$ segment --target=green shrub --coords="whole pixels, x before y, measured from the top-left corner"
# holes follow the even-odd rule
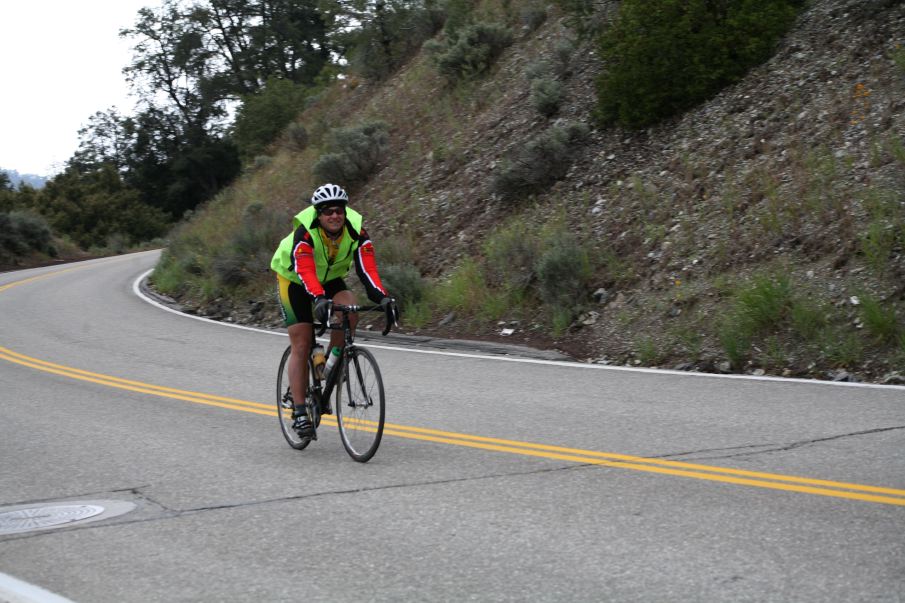
[[[436,39],[429,39],[422,44],[422,51],[435,62],[436,62],[439,56],[447,50],[448,46],[446,42]]]
[[[454,41],[458,39],[460,31],[466,28],[472,21],[475,5],[475,0],[446,0],[443,4],[443,11],[445,15],[445,21],[443,30],[447,39]]]
[[[860,362],[864,354],[864,347],[859,336],[854,333],[833,328],[827,328],[821,332],[819,346],[824,359],[835,366],[844,367],[854,366]]]
[[[727,85],[740,80],[747,70],[770,57],[777,41],[791,26],[805,0],[622,0],[616,23],[602,34],[599,44],[605,71],[598,81],[598,116],[604,122],[616,122],[624,126],[640,128],[685,110],[708,98]]]
[[[550,63],[544,60],[530,62],[525,69],[525,75],[529,82],[532,82],[538,79],[551,76],[553,71]]]
[[[107,236],[104,247],[107,252],[119,255],[127,252],[132,247],[128,236],[121,233],[112,233]]]
[[[552,240],[539,258],[535,267],[538,291],[544,303],[555,308],[569,311],[573,314],[585,303],[592,274],[590,260],[584,245],[574,237],[564,233]]]
[[[558,111],[562,97],[562,86],[558,81],[548,78],[539,78],[532,83],[531,92],[531,102],[535,109],[542,115],[546,117],[550,117]]]
[[[184,281],[184,273],[178,269],[169,250],[164,250],[159,260],[149,278],[150,282],[156,291],[169,295],[177,294],[181,293]]]
[[[626,285],[634,281],[637,277],[635,267],[631,261],[611,249],[605,249],[601,251],[599,262],[604,268],[605,273],[608,280],[616,285]]]
[[[381,278],[388,291],[397,301],[401,310],[405,311],[423,300],[426,290],[426,285],[418,269],[413,264],[387,264],[380,268]]]
[[[337,153],[326,153],[321,155],[315,163],[312,169],[315,177],[322,181],[343,183],[347,186],[351,179],[351,175],[355,173],[355,167],[345,154]]]
[[[595,34],[599,31],[605,21],[606,10],[599,10],[600,7],[609,4],[591,0],[555,0],[557,4],[561,7],[566,15],[566,23],[582,37],[589,37]]]
[[[565,332],[586,303],[592,274],[590,260],[584,246],[572,238],[557,238],[543,253],[538,260],[535,269],[537,276],[537,291],[545,306],[549,309],[554,333],[558,336]]]
[[[552,68],[554,75],[560,79],[564,78],[569,74],[572,58],[575,54],[576,50],[576,45],[572,40],[564,39],[558,41],[554,46]]]
[[[160,209],[146,204],[142,201],[139,191],[126,185],[112,164],[104,164],[99,169],[83,173],[71,166],[52,180],[40,193],[40,206],[54,232],[66,234],[83,249],[105,247],[109,235],[117,233],[127,236],[131,244],[150,240],[166,233],[168,216]]]
[[[219,284],[229,288],[240,287],[256,277],[268,273],[273,252],[282,236],[286,234],[287,224],[284,217],[270,211],[260,203],[252,203],[246,208],[241,221],[234,230],[223,248],[216,252],[212,264],[213,272]]]
[[[180,226],[176,227],[171,237],[169,246],[162,252],[161,257],[149,279],[157,291],[175,297],[179,297],[194,288],[198,280],[210,273],[209,264],[214,253],[199,236],[185,234],[187,223],[183,222]]]
[[[415,254],[415,243],[407,236],[390,235],[381,238],[377,252],[378,265],[381,269],[385,265],[397,264],[396,265],[414,264]]]
[[[14,211],[9,214],[12,229],[21,239],[28,248],[34,250],[45,253],[52,253],[53,248],[52,241],[52,232],[46,220],[40,215],[27,211]]]
[[[750,284],[736,290],[732,307],[728,314],[718,322],[717,336],[733,367],[739,368],[746,357],[755,336],[766,334],[783,326],[794,305],[791,281],[785,274],[774,277],[759,275],[754,278]],[[800,328],[807,328],[806,324],[815,318],[799,314]]]
[[[380,80],[391,74],[409,58],[423,43],[437,32],[443,24],[443,16],[441,11],[431,5],[420,6],[413,3],[378,3],[373,17],[355,32],[350,62],[353,71],[365,78],[374,81]]]
[[[875,220],[868,224],[866,231],[859,237],[859,250],[869,266],[882,275],[888,266],[888,262],[895,243],[895,233],[890,225],[881,220]]]
[[[902,44],[897,44],[895,48],[891,51],[890,56],[901,71],[904,76],[905,74],[905,47],[902,46]]]
[[[574,310],[560,307],[552,308],[550,318],[552,331],[555,337],[559,337],[563,335],[573,323],[575,316]]]
[[[228,288],[235,288],[240,286],[249,281],[248,265],[246,259],[234,253],[227,252],[214,258],[212,263],[212,267],[219,283]]]
[[[503,25],[479,23],[463,28],[455,39],[450,39],[443,50],[435,54],[435,60],[439,71],[450,83],[480,76],[488,70],[503,51],[514,40],[511,31]]]
[[[741,367],[746,358],[751,345],[751,335],[744,327],[730,317],[720,321],[717,327],[717,335],[719,342],[732,366],[737,369]]]
[[[515,219],[488,239],[484,246],[486,278],[491,286],[514,290],[524,290],[535,279],[535,267],[539,258],[541,241],[536,233],[528,232],[522,220]]]
[[[786,316],[792,305],[792,288],[790,279],[785,274],[774,277],[759,276],[754,278],[753,283],[748,287],[738,292],[736,298],[736,311],[742,321],[746,323],[752,334],[766,331],[778,325]]]
[[[309,138],[307,129],[301,124],[293,122],[289,124],[284,132],[285,139],[287,143],[294,151],[299,152],[303,151],[308,146]]]
[[[485,280],[480,267],[475,261],[469,258],[451,274],[448,280],[438,285],[435,290],[436,300],[439,307],[445,310],[454,310],[466,312],[475,312],[480,308],[482,299],[486,289]]]
[[[900,164],[905,165],[905,143],[903,139],[893,134],[888,138],[885,146],[890,155]]]
[[[268,147],[290,123],[302,109],[309,92],[308,88],[288,80],[270,78],[259,92],[244,96],[237,112],[233,130],[233,137],[243,161],[249,161],[259,155],[265,154]]]
[[[786,368],[789,363],[789,353],[781,337],[777,336],[770,336],[763,342],[763,346],[758,355],[757,359],[761,366],[775,370],[780,370]]]
[[[874,296],[865,294],[860,297],[860,317],[867,331],[882,343],[894,341],[901,329],[893,306],[887,306]]]
[[[553,126],[537,137],[517,149],[503,160],[493,180],[493,190],[506,200],[538,193],[565,176],[589,131],[586,125],[574,122]]]
[[[14,211],[7,213],[0,213],[0,259],[8,261],[35,251],[52,255],[56,254],[52,242],[52,233],[45,219],[39,215],[24,211]]]
[[[571,61],[576,49],[575,43],[567,39],[559,40],[555,45],[551,58],[538,60],[531,63],[526,67],[525,73],[528,80],[532,82],[542,78],[562,80],[569,75]]]
[[[348,187],[363,183],[377,168],[382,155],[388,147],[389,137],[387,125],[380,121],[371,121],[355,127],[332,129],[327,136],[327,153],[321,156],[313,167],[314,174],[319,180],[341,183]]]
[[[675,341],[675,345],[679,347],[683,351],[695,362],[699,362],[703,347],[704,337],[702,333],[696,328],[688,324],[678,326],[671,330],[670,334],[671,338]]]
[[[635,347],[637,350],[637,357],[643,366],[653,366],[659,363],[664,359],[666,355],[654,337],[647,336],[639,338],[635,342]]]
[[[546,6],[540,2],[531,2],[526,6],[522,6],[520,14],[520,20],[524,28],[531,32],[536,31],[548,18]]]
[[[432,316],[431,305],[428,301],[422,301],[415,304],[410,304],[406,309],[404,314],[400,317],[402,322],[415,328],[421,328],[428,324]]]
[[[862,204],[868,213],[870,220],[865,231],[859,236],[859,250],[868,264],[880,275],[885,274],[889,266],[891,257],[896,249],[905,246],[905,207],[900,200],[900,196],[893,191],[882,189],[870,188],[863,193]]]
[[[792,303],[790,316],[793,329],[802,339],[809,340],[815,339],[823,329],[827,327],[828,323],[828,316],[829,312],[825,306],[821,304],[817,304],[803,299],[797,299]]]
[[[503,290],[487,289],[481,299],[481,303],[477,313],[483,320],[498,320],[504,317],[512,311],[514,305],[513,300],[515,296],[510,295],[508,291]]]

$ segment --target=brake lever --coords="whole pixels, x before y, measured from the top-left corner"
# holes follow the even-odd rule
[[[316,336],[319,337],[323,335],[329,326],[330,318],[332,314],[333,310],[333,304],[332,300],[328,300],[328,305],[326,315],[326,321],[322,322],[319,328],[316,332]]]
[[[383,331],[382,330],[382,335],[385,336],[389,333],[394,326],[398,329],[398,313],[396,309],[395,303],[394,303],[387,307],[386,312],[385,321],[386,325]]]

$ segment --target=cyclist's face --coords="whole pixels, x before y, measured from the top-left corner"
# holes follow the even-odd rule
[[[331,234],[337,234],[342,230],[345,219],[345,212],[344,208],[335,206],[326,208],[320,211],[318,215],[319,222],[322,228]]]

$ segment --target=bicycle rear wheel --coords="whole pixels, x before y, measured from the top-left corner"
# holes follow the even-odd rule
[[[381,440],[385,421],[385,400],[382,380],[376,360],[369,351],[361,348],[352,347],[344,357],[341,369],[343,382],[336,384],[335,411],[342,442],[349,455],[358,462],[367,462],[376,452]]]
[[[311,437],[300,437],[292,427],[294,421],[293,416],[293,399],[289,384],[288,362],[292,347],[287,347],[283,355],[279,366],[276,395],[277,414],[283,436],[291,447],[298,450],[304,449],[311,441]]]

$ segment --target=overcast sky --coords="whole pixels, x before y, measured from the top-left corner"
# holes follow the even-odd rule
[[[121,71],[131,60],[130,41],[118,37],[118,30],[134,25],[138,10],[144,6],[160,6],[157,0],[14,0],[4,3],[0,23],[0,148],[0,167],[38,175],[51,175],[59,172],[78,147],[78,131],[94,113],[116,106],[121,114],[131,114],[134,103],[128,96],[128,87]]]

